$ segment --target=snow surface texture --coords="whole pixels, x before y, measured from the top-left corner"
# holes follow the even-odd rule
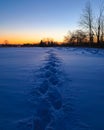
[[[87,48],[83,49],[79,48],[22,48],[4,49],[6,48],[0,50],[0,60],[1,58],[0,66],[2,74],[0,76],[0,93],[1,91],[0,100],[0,116],[1,114],[0,123],[0,130],[62,130],[104,130],[104,123],[103,125],[104,117],[104,102],[103,104],[104,96],[104,50],[96,49],[91,49]]]

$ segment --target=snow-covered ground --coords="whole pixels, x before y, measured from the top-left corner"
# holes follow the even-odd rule
[[[0,130],[104,130],[104,50],[99,49],[79,48],[0,48]]]

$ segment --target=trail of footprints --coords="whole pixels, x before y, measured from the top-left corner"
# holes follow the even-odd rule
[[[65,85],[66,80],[70,80],[65,78],[63,73],[61,69],[60,71],[61,62],[62,60],[61,59],[57,57],[56,53],[52,50],[50,48],[50,50],[46,52],[46,56],[44,62],[45,62],[41,68],[36,72],[36,77],[37,81],[34,81],[33,87],[30,96],[31,94],[31,104],[33,104],[34,110],[34,114],[31,120],[26,122],[28,122],[27,125],[28,130],[71,130],[88,130],[88,127],[84,124],[80,124],[82,123],[78,120],[79,118],[76,113],[74,109],[73,101],[75,97],[72,93],[73,88],[68,84]],[[22,121],[22,125],[24,122],[25,121]]]
[[[61,82],[59,78],[60,73],[61,73],[59,69],[60,64],[60,60],[56,57],[56,54],[52,52],[52,50],[47,52],[48,54],[47,58],[45,60],[45,65],[41,68],[40,69],[41,74],[40,72],[39,78],[43,80],[42,81],[39,85],[40,86],[35,87],[35,95],[33,96],[37,97],[36,106],[36,115],[35,113],[33,121],[33,125],[32,129],[35,130],[55,130],[54,126],[56,125],[55,122],[55,117],[56,113],[55,112],[60,110],[62,108],[62,104],[63,104],[61,95],[59,91],[59,87]]]
[[[45,64],[40,69],[39,80],[40,78],[41,82],[35,84],[38,85],[34,88],[35,90],[34,94],[35,98],[32,98],[36,100],[35,106],[36,110],[33,118],[32,129],[33,130],[74,130],[78,129],[79,130],[87,130],[89,129],[88,126],[80,121],[78,116],[74,109],[73,100],[72,98],[75,98],[75,95],[72,94],[72,90],[74,89],[67,85],[65,85],[66,80],[64,76],[64,75],[60,69],[61,63],[61,59],[59,59],[53,50],[49,50],[48,52],[47,50],[47,56],[45,60]],[[67,95],[66,88],[63,88],[63,87],[67,87],[68,89],[68,97]],[[61,97],[63,96],[62,91],[63,91],[65,91],[64,96],[65,97]],[[62,80],[65,80],[63,84]],[[61,86],[62,88],[62,90],[61,91]],[[66,100],[65,98],[66,95]]]

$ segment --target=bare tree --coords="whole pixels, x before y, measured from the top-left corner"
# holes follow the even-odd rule
[[[4,44],[7,44],[5,45],[9,44],[9,41],[8,40],[4,40]]]
[[[95,32],[97,37],[97,41],[98,45],[103,39],[104,31],[104,20],[103,16],[104,10],[104,3],[101,3],[101,5],[99,9],[99,13],[97,19],[96,17],[97,24],[94,25],[97,25],[93,28],[95,28]]]
[[[90,1],[86,4],[86,5],[82,15],[81,16],[80,23],[79,23],[81,27],[82,27],[88,31],[89,39],[89,43],[92,44],[93,42],[94,33],[93,32],[93,16],[92,9]]]
[[[77,40],[76,31],[71,32],[73,31],[68,31],[67,35],[64,37],[64,42],[68,44],[72,44],[77,43]]]
[[[86,42],[86,40],[87,36],[85,32],[81,30],[76,30],[72,32],[68,31],[67,35],[65,36],[65,40],[63,40],[67,43],[72,44],[82,45],[81,44]]]
[[[103,42],[104,40],[104,17],[102,17],[101,26],[101,42]]]
[[[55,46],[56,44],[56,43],[53,38],[43,38],[40,42],[40,46],[44,47],[47,46]]]
[[[80,44],[85,43],[87,36],[87,35],[84,31],[80,30],[76,30],[75,35],[77,40],[77,44],[82,45]]]
[[[69,32],[64,36],[64,42],[68,44],[70,43],[70,38],[72,37],[73,33],[71,31],[67,31]]]

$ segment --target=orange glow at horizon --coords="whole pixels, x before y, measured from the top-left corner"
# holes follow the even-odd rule
[[[7,40],[9,44],[17,44],[32,43],[39,43],[42,39],[47,38],[52,38],[54,41],[58,42],[62,42],[63,40],[64,35],[63,37],[61,36],[55,35],[57,34],[50,36],[52,35],[48,35],[44,33],[44,36],[43,34],[39,35],[34,34],[36,35],[23,34],[21,35],[9,34],[8,36],[8,34],[0,36],[0,44],[4,44],[5,42],[5,40]]]
[[[9,44],[20,44],[29,43],[33,44],[38,43],[43,39],[45,38],[40,39],[42,38],[36,39],[35,38],[33,39],[29,38],[31,39],[24,39],[20,38],[22,39],[18,38],[17,39],[15,38],[8,38],[10,39],[6,38],[1,38],[0,40],[0,44],[4,44],[6,40],[7,41],[8,41]],[[63,40],[54,39],[54,41],[59,42],[59,43],[63,41]]]
[[[29,38],[25,37],[27,38],[19,37],[4,37],[0,38],[0,43],[3,44],[5,43],[5,40],[7,40],[9,44],[17,44],[30,43],[35,43],[39,42],[39,40],[34,38],[35,39],[31,38]]]

